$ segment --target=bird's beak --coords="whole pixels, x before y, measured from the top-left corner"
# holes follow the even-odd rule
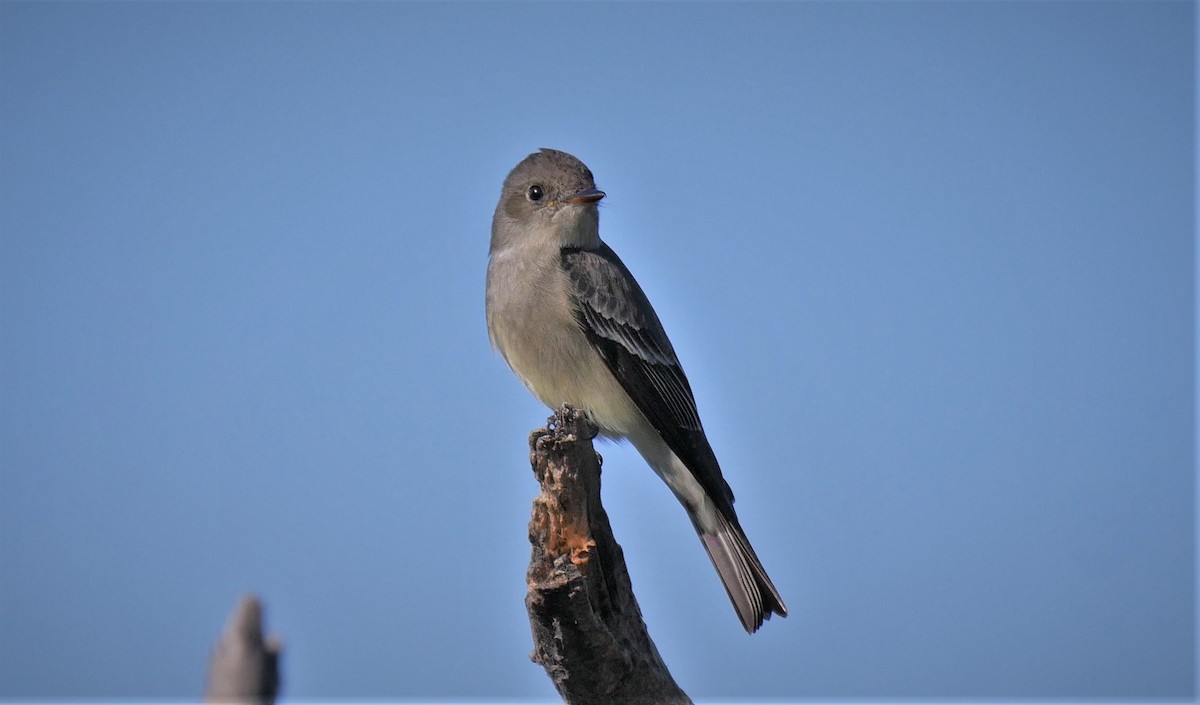
[[[573,194],[567,199],[570,204],[577,205],[585,205],[597,202],[605,197],[605,193],[595,188],[589,188],[577,192]]]

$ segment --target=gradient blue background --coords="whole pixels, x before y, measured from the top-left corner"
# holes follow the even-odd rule
[[[243,590],[264,595],[270,628],[285,639],[285,698],[556,698],[531,652],[523,600],[531,478],[525,438],[547,415],[488,347],[482,296],[490,217],[505,173],[530,151],[549,145],[581,156],[607,192],[601,231],[641,281],[674,339],[749,533],[793,613],[745,636],[682,510],[631,449],[605,446],[604,496],[653,636],[680,684],[695,698],[1190,698],[1195,686],[1194,7],[1191,3],[413,4],[39,3],[0,3],[0,697],[198,698],[210,647]]]

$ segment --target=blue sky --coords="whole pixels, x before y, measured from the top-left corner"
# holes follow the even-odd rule
[[[0,3],[0,698],[198,698],[208,652],[241,592],[257,590],[284,645],[285,699],[555,699],[550,683],[534,664],[523,602],[529,504],[537,490],[527,463],[526,435],[548,416],[489,348],[482,309],[490,217],[506,172],[543,145],[576,153],[607,192],[600,228],[654,301],[692,382],[709,437],[736,493],[743,523],[792,612],[751,637],[744,634],[683,512],[632,449],[604,445],[604,498],[652,635],[678,681],[694,698],[1187,698],[1195,691],[1194,4],[1181,2],[736,4]]]

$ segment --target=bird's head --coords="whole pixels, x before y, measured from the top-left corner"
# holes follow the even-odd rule
[[[522,160],[509,174],[504,183],[493,221],[491,250],[522,244],[556,245],[560,247],[594,247],[599,244],[597,203],[606,195],[596,188],[592,173],[579,159],[567,153],[551,149],[542,149]]]

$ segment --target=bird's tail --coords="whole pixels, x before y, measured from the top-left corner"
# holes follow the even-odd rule
[[[714,527],[702,527],[694,520],[698,533],[705,548],[724,585],[742,624],[748,633],[754,633],[773,613],[783,617],[787,617],[787,609],[741,528],[735,520],[731,521],[720,512],[716,512],[718,519]]]

